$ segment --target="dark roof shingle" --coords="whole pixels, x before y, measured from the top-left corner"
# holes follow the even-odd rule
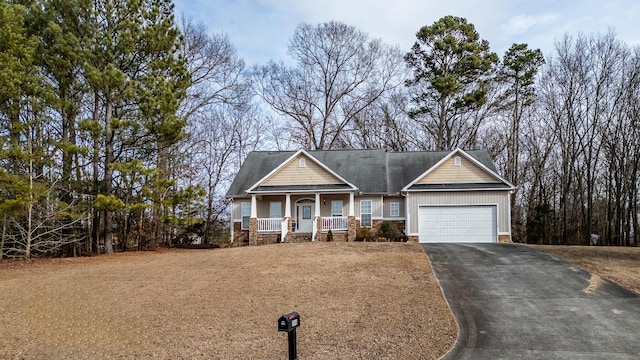
[[[308,153],[337,174],[358,188],[363,194],[397,194],[406,186],[452,152],[450,151],[432,151],[395,153],[382,150],[326,150],[324,151],[308,151]],[[286,160],[296,153],[295,151],[258,152],[249,153],[229,189],[226,197],[246,196],[246,190],[254,185]],[[466,152],[492,171],[498,173],[486,150],[471,150]]]

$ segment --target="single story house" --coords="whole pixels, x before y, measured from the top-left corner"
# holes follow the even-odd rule
[[[391,221],[411,239],[426,243],[441,242],[511,242],[510,193],[515,187],[499,175],[486,150],[455,151],[389,152],[382,150],[294,151],[250,152],[226,194],[232,201],[232,240],[235,245],[252,245],[281,242],[323,241],[330,229],[335,240],[353,241],[360,227],[369,227],[375,232],[383,221]]]

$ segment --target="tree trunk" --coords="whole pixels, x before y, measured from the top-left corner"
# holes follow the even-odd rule
[[[4,257],[4,248],[6,232],[7,216],[6,212],[3,217],[3,222],[2,235],[0,239],[0,259],[1,261]]]
[[[93,190],[94,200],[100,192],[99,167],[99,163],[100,159],[99,155],[100,145],[98,133],[92,134],[93,138],[93,184],[94,188]],[[102,232],[100,228],[101,220],[101,213],[93,208],[92,214],[93,218],[91,232],[91,241],[90,248],[92,247],[95,252],[99,254],[100,252],[99,242],[99,237]],[[94,92],[94,106],[92,114],[92,120],[96,123],[98,123],[99,105],[99,96],[98,92]]]
[[[105,160],[104,191],[107,196],[112,195],[113,187],[113,170],[111,166],[114,160],[114,149],[112,127],[111,120],[112,122],[113,104],[108,98],[106,102],[105,119]],[[106,209],[103,211],[104,219],[104,236],[105,252],[108,254],[113,253],[113,213],[110,209]]]

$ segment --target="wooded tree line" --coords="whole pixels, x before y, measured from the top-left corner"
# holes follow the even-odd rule
[[[546,56],[524,44],[515,44],[500,58],[465,19],[449,16],[419,30],[414,47],[403,50],[385,44],[350,26],[337,22],[298,25],[289,43],[291,61],[246,67],[225,34],[209,34],[204,26],[185,19],[175,20],[171,0],[19,0],[0,3],[0,181],[1,256],[65,255],[105,252],[187,243],[197,238],[206,244],[224,241],[229,209],[224,194],[246,154],[255,149],[312,149],[379,148],[397,151],[487,147],[505,178],[519,187],[512,197],[514,238],[519,241],[554,243],[587,243],[592,233],[601,235],[600,242],[619,245],[637,244],[637,182],[639,154],[637,86],[640,64],[638,51],[617,40],[614,34],[568,36],[557,44],[555,53]]]

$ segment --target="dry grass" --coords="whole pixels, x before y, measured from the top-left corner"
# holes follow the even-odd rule
[[[569,261],[586,269],[591,272],[616,283],[639,294],[640,294],[640,248],[626,247],[608,247],[594,246],[590,247],[578,246],[555,246],[546,245],[542,246],[536,246],[537,248]]]
[[[277,318],[284,313],[297,310],[301,316],[301,325],[298,331],[298,356],[303,359],[436,359],[454,344],[457,334],[455,321],[444,299],[427,258],[418,244],[350,243],[310,243],[306,244],[286,244],[215,250],[180,250],[119,254],[89,258],[1,262],[0,270],[0,359],[284,359],[287,353],[286,333],[277,333]]]

